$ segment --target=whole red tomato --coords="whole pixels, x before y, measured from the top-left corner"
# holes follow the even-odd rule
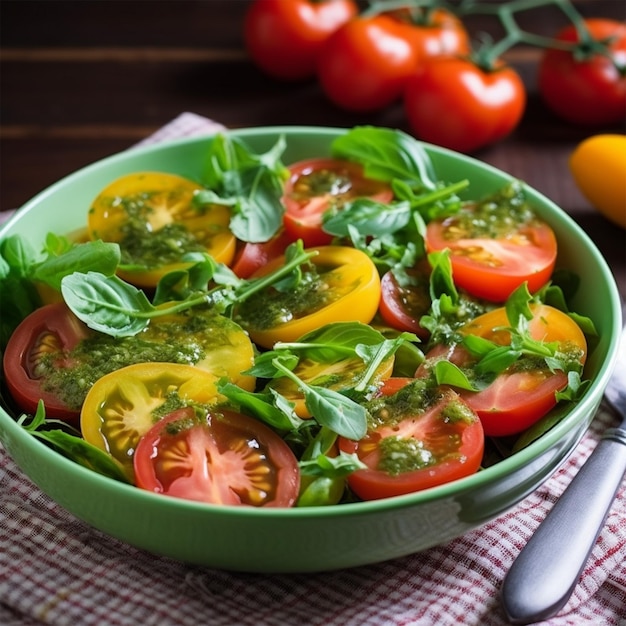
[[[592,18],[584,20],[592,41],[581,39],[575,25],[568,25],[557,34],[556,39],[566,42],[580,42],[574,51],[561,50],[550,48],[544,52],[539,68],[538,84],[540,93],[547,106],[561,118],[575,124],[592,126],[618,122],[626,119],[626,24],[609,19]]]
[[[317,75],[325,95],[336,105],[347,110],[363,112],[382,109],[401,96],[407,79],[417,69],[421,56],[407,38],[407,31],[410,27],[402,22],[383,14],[366,17],[358,17],[351,20],[331,35],[322,47],[318,60]]]
[[[315,73],[316,61],[321,46],[334,31],[359,12],[355,0],[255,0],[249,7],[244,20],[244,40],[248,51],[254,63],[266,73],[276,78],[284,80],[298,80],[313,77]]]
[[[387,14],[412,26],[407,32],[408,39],[424,57],[429,57],[445,55],[457,55],[468,54],[471,50],[470,37],[462,21],[450,11],[444,8],[408,7],[391,11]]]
[[[469,59],[452,57],[440,57],[429,60],[407,81],[404,97],[404,105],[410,128],[417,137],[425,141],[462,152],[471,152],[505,137],[517,126],[523,114],[526,103],[525,87],[520,77],[511,67],[499,63],[494,69],[483,69]]]

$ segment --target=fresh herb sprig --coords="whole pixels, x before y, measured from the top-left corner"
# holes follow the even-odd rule
[[[230,231],[240,240],[246,242],[264,242],[270,239],[280,228],[284,211],[281,201],[284,183],[288,176],[288,171],[281,160],[286,146],[285,136],[281,136],[269,150],[259,154],[252,151],[242,140],[225,133],[218,133],[210,145],[203,183],[207,188],[195,194],[194,201],[197,205],[216,204],[230,207],[232,212],[230,223]]]
[[[336,237],[348,239],[352,245],[370,256],[381,272],[392,270],[398,274],[404,273],[425,255],[424,238],[426,223],[436,217],[448,216],[457,212],[463,206],[459,195],[470,183],[466,180],[445,184],[436,179],[433,164],[422,144],[402,131],[370,126],[356,127],[334,140],[330,150],[334,157],[350,160],[361,164],[367,177],[390,183],[396,199],[387,205],[367,198],[358,198],[337,208],[330,209],[324,217],[323,230]]]
[[[313,250],[306,252],[299,241],[287,247],[285,264],[273,272],[254,279],[240,279],[225,265],[217,263],[208,255],[202,255],[201,266],[186,270],[196,277],[208,278],[217,285],[208,290],[183,289],[184,299],[157,306],[150,301],[144,291],[114,276],[108,276],[95,271],[77,272],[63,278],[61,282],[61,291],[67,305],[80,320],[94,330],[118,337],[134,335],[145,329],[152,319],[204,305],[211,306],[221,313],[229,314],[234,306],[244,301],[259,291],[271,285],[278,289],[291,287],[301,276],[301,265],[305,264],[317,253]],[[156,288],[161,302],[164,298],[164,287]],[[175,285],[181,283],[181,274],[177,273]],[[191,279],[186,282],[187,287],[196,283]],[[174,287],[165,276],[170,288]]]
[[[477,360],[472,369],[474,374],[470,379],[463,370],[452,363],[444,360],[437,362],[434,368],[435,378],[439,384],[450,384],[467,390],[478,391],[491,384],[496,377],[524,358],[540,360],[552,372],[561,371],[568,375],[568,388],[559,393],[561,398],[574,399],[585,390],[588,383],[581,380],[582,364],[577,354],[564,353],[559,342],[546,342],[534,339],[531,335],[529,322],[533,319],[532,304],[538,302],[537,298],[531,296],[525,283],[512,293],[505,304],[509,325],[495,330],[507,331],[511,337],[508,344],[501,345],[487,339],[471,334],[460,337],[460,343]]]

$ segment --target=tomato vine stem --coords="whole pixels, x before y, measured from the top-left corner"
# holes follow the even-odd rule
[[[489,3],[472,0],[463,0],[455,4],[438,0],[371,0],[367,9],[362,12],[362,16],[370,16],[395,10],[420,8],[424,10],[423,22],[427,23],[428,12],[438,8],[446,9],[460,18],[472,15],[492,15],[498,19],[505,32],[505,37],[495,42],[483,34],[479,43],[475,45],[471,58],[476,65],[487,71],[496,70],[503,54],[516,45],[523,44],[541,48],[551,48],[572,52],[578,59],[583,60],[598,54],[612,58],[608,49],[608,41],[599,41],[593,38],[582,16],[574,6],[570,0],[514,0],[507,2]],[[557,6],[575,27],[577,34],[577,42],[568,42],[526,31],[519,26],[516,17],[518,13],[548,6]]]

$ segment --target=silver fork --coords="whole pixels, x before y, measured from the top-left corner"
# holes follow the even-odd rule
[[[528,624],[549,618],[564,606],[573,592],[605,521],[626,472],[626,327],[622,332],[614,371],[605,390],[605,399],[623,417],[620,425],[605,432],[595,449],[514,561],[503,582],[500,593],[501,602],[509,621],[514,624]]]

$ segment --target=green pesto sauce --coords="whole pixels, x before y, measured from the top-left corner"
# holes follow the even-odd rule
[[[447,403],[447,404],[442,410],[441,415],[446,421],[451,423],[460,422],[464,422],[470,424],[475,422],[477,418],[476,414],[473,411],[465,402],[459,400],[455,400]]]
[[[121,228],[122,237],[119,242],[121,253],[121,264],[149,268],[158,267],[172,263],[178,262],[183,255],[190,252],[200,252],[205,250],[205,246],[200,243],[194,234],[190,232],[182,222],[174,222],[166,224],[156,231],[150,226],[149,215],[153,210],[150,205],[150,200],[154,194],[144,193],[122,200],[121,205],[126,212],[127,218]]]
[[[167,362],[183,364],[192,364],[198,361],[196,346],[175,345],[144,341],[135,337],[112,338],[106,335],[97,335],[80,341],[77,347],[66,355],[51,354],[42,361],[40,368],[42,375],[41,383],[44,390],[53,393],[69,407],[75,409],[80,408],[88,391],[99,378],[120,368],[134,364],[148,362]],[[57,367],[56,363],[62,360],[72,363],[71,367]]]
[[[206,309],[187,312],[176,317],[176,321],[155,321],[142,333],[135,336],[115,338],[98,332],[81,341],[73,350],[63,353],[52,353],[42,360],[38,368],[42,388],[55,394],[70,408],[79,409],[92,385],[102,376],[126,366],[146,362],[166,362],[192,365],[203,359],[212,346],[223,345],[229,341],[228,334],[235,325],[229,320]],[[58,363],[71,364],[59,367]]]
[[[505,186],[491,196],[475,204],[469,205],[447,220],[449,226],[446,232],[447,239],[456,240],[463,238],[504,238],[515,234],[522,226],[531,224],[537,220],[536,215],[526,200],[521,183],[516,181]]]
[[[328,285],[323,279],[321,275],[314,271],[307,271],[302,273],[302,279],[292,288],[282,291],[270,287],[249,298],[239,306],[236,315],[237,320],[245,327],[260,330],[266,330],[278,325],[292,321],[313,313],[323,308],[329,303],[331,296],[329,292]]]
[[[379,449],[381,456],[378,464],[377,469],[386,473],[392,476],[396,476],[402,473],[422,469],[434,464],[438,461],[431,452],[424,447],[424,442],[413,438],[408,439],[394,436],[382,439],[379,444]]]
[[[371,401],[367,405],[369,417],[368,429],[372,430],[383,425],[391,426],[400,422],[408,416],[421,415],[441,398],[441,392],[430,378],[416,379],[391,396],[382,396]]]
[[[327,194],[336,195],[344,194],[350,191],[352,185],[350,177],[331,170],[323,169],[319,169],[307,174],[299,176],[294,186],[293,196],[297,199],[308,199],[315,196]]]
[[[193,402],[180,397],[176,389],[167,394],[164,402],[158,407],[151,412],[155,423],[166,416],[178,410],[190,407],[193,409],[193,415],[187,415],[179,420],[175,420],[169,425],[167,433],[174,434],[206,419],[206,417],[211,408],[210,406]]]
[[[445,459],[459,458],[458,450],[461,444],[461,436],[452,430],[446,437],[438,436],[436,442],[423,441],[412,437],[408,438],[393,436],[383,438],[379,443],[380,458],[376,468],[394,477],[403,473],[422,469],[439,463]],[[377,398],[368,404],[370,418],[369,429],[374,429],[380,426],[393,426],[408,417],[421,415],[442,399],[442,393],[431,379],[415,379],[392,396]],[[452,400],[441,409],[440,419],[451,424],[457,422],[474,423],[477,418],[471,409],[462,401]]]

